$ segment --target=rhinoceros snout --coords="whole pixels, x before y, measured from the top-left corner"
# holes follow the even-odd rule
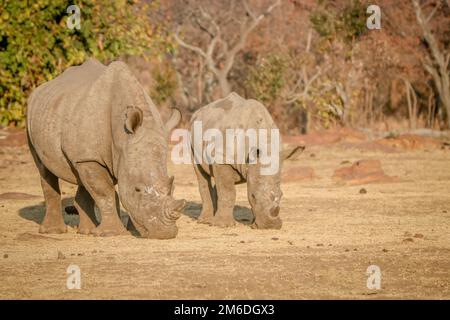
[[[146,232],[145,237],[151,239],[158,239],[162,240],[167,239],[172,239],[176,237],[178,233],[178,229],[175,223],[171,223],[167,225],[165,224],[157,223],[156,224],[154,220],[149,220],[145,225]]]
[[[280,208],[279,206],[275,206],[277,207],[273,207],[270,211],[270,216],[273,218],[275,218],[279,216]]]
[[[282,221],[280,217],[279,218],[280,208],[279,206],[276,206],[271,208],[267,215],[267,211],[263,214],[255,214],[255,220],[252,226],[251,227],[255,229],[280,229],[282,226]]]

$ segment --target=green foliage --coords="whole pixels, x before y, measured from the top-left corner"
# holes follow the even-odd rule
[[[168,63],[156,66],[152,73],[153,80],[155,81],[151,94],[152,99],[158,104],[163,103],[173,96],[175,91],[177,88],[176,74],[174,68]]]
[[[284,85],[284,75],[287,63],[284,57],[276,54],[270,54],[267,58],[263,58],[261,62],[256,66],[250,69],[250,73],[246,83],[247,86],[253,94],[256,99],[264,103],[272,103],[278,96],[280,91]]]
[[[26,100],[32,89],[56,76],[69,66],[83,63],[88,57],[94,57],[105,63],[126,55],[143,55],[151,50],[153,55],[173,50],[158,28],[151,25],[147,14],[158,5],[155,1],[138,5],[133,0],[80,0],[75,3],[81,8],[81,30],[69,29],[66,24],[69,15],[65,10],[74,2],[67,0],[0,0],[0,121],[2,125],[14,124],[19,126],[24,125]]]
[[[344,109],[343,102],[337,93],[331,80],[325,76],[320,77],[309,86],[305,94],[301,94],[292,102],[289,93],[293,91],[300,92],[305,88],[297,85],[302,82],[302,78],[305,72],[312,74],[316,63],[312,54],[308,53],[299,54],[295,53],[289,54],[285,54],[271,53],[259,63],[249,69],[249,76],[245,84],[251,96],[267,105],[273,105],[285,108],[286,113],[291,115],[304,110],[310,115],[316,124],[318,124],[324,128],[328,128],[342,121],[341,117]],[[290,104],[285,102],[290,100]]]
[[[322,37],[330,39],[341,38],[346,41],[350,41],[360,36],[366,32],[366,9],[367,5],[363,2],[359,0],[351,0],[344,8],[339,10],[332,7],[333,1],[327,1],[321,0],[317,10],[311,14],[310,21],[316,32]]]

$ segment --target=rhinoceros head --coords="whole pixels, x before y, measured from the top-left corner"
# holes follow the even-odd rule
[[[280,188],[281,177],[280,173],[281,169],[281,162],[298,155],[304,150],[304,146],[298,146],[293,148],[285,149],[281,152],[279,157],[280,165],[277,173],[269,175],[261,175],[261,164],[259,163],[248,165],[247,172],[248,194],[248,198],[255,216],[255,220],[252,226],[253,228],[266,229],[280,229],[282,225],[282,221],[279,216],[280,210],[280,201],[283,194]]]
[[[250,165],[247,172],[248,194],[248,199],[255,217],[253,227],[261,229],[280,229],[282,225],[282,222],[279,216],[280,206],[280,201],[282,196],[282,192],[280,188],[280,175],[279,173],[272,175],[261,175],[259,171],[259,165]]]
[[[127,107],[123,130],[126,130],[126,139],[122,141],[122,146],[118,148],[119,152],[117,170],[117,175],[120,201],[128,212],[133,223],[141,235],[148,238],[163,239],[175,238],[178,230],[175,223],[185,205],[185,200],[176,200],[172,197],[173,189],[173,177],[168,177],[166,164],[168,149],[167,140],[161,129],[156,126],[154,122],[145,120],[141,109],[137,107]],[[171,130],[180,120],[176,121],[177,115],[174,113],[166,126],[165,130]]]

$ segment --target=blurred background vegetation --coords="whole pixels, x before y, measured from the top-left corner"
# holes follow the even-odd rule
[[[245,97],[258,99],[265,104],[285,133],[305,133],[312,130],[340,126],[385,130],[426,128],[435,129],[448,129],[450,125],[449,61],[450,57],[450,6],[448,0],[380,0],[373,3],[365,0],[172,0],[159,1],[141,0],[130,1],[82,0],[78,1],[48,0],[24,1],[0,0],[0,125],[23,126],[27,99],[32,89],[60,74],[69,66],[80,64],[89,57],[95,57],[105,64],[118,59],[126,61],[164,114],[170,105],[179,107],[187,120],[196,109],[233,91]],[[368,4],[380,5],[382,16],[380,30],[368,30],[366,26]],[[68,17],[67,6],[77,4],[81,10],[81,30],[71,30],[65,25]]]
[[[129,55],[148,57],[156,57],[174,49],[162,34],[160,26],[152,24],[147,15],[158,6],[158,2],[140,3],[134,1],[86,0],[76,1],[82,12],[80,30],[68,28],[66,24],[69,14],[65,11],[74,1],[62,0],[52,0],[16,1],[0,0],[0,123],[5,126],[11,124],[24,126],[26,99],[32,89],[62,73],[67,67],[83,63],[89,57],[94,57],[105,63]]]

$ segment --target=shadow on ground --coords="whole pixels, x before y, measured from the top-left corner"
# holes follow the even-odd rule
[[[19,210],[19,216],[27,220],[32,221],[38,224],[41,224],[44,218],[45,214],[45,202],[41,202],[35,205],[24,207]],[[62,198],[62,214],[64,218],[65,223],[69,226],[73,227],[79,225],[79,215],[70,215],[65,212],[64,208],[68,206],[73,206],[73,197]]]
[[[41,224],[44,218],[45,214],[45,201],[35,205],[24,207],[19,210],[19,216],[27,220],[33,221],[38,224]],[[61,212],[64,218],[66,225],[73,227],[79,225],[79,216],[73,206],[74,197],[68,197],[62,199],[62,203]],[[124,210],[120,210],[120,216],[123,223],[126,228],[127,226],[129,216]],[[96,207],[96,213],[97,221],[101,220]],[[65,211],[67,207],[69,212],[74,212],[74,214],[69,214]]]
[[[235,206],[233,212],[234,219],[238,222],[247,225],[253,224],[254,216],[252,212],[249,208],[241,206]],[[189,217],[197,220],[201,212],[202,206],[201,204],[194,202],[188,202],[184,210],[184,214]]]
[[[19,216],[27,220],[33,221],[38,224],[41,224],[44,218],[45,212],[45,202],[41,202],[38,204],[19,209]],[[74,198],[72,197],[62,198],[62,213],[66,225],[73,227],[77,226],[79,223],[79,218],[78,214],[68,214],[65,209],[67,207],[72,207]],[[238,222],[249,226],[254,220],[254,216],[252,212],[249,208],[241,206],[235,206],[233,213],[234,219]],[[190,218],[197,219],[201,212],[202,206],[201,204],[193,202],[188,202],[183,213]],[[139,236],[133,225],[128,223],[129,217],[125,211],[121,210],[120,214],[125,227],[134,235]],[[97,214],[97,220],[99,220],[98,211]]]

